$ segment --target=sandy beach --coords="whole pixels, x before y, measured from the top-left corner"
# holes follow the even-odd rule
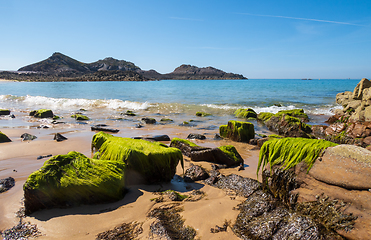
[[[198,201],[180,203],[184,210],[180,214],[185,220],[185,224],[194,228],[197,233],[197,238],[208,239],[238,239],[228,227],[227,232],[211,233],[210,229],[217,225],[222,226],[225,220],[233,222],[236,218],[238,211],[232,209],[244,200],[239,197],[229,195],[225,191],[206,185],[201,182],[187,183],[177,180],[178,176],[182,176],[183,171],[179,164],[175,179],[170,183],[164,184],[144,185],[142,181],[135,176],[129,176],[127,180],[128,193],[122,200],[112,203],[85,206],[63,209],[51,209],[38,211],[23,220],[36,224],[41,234],[40,239],[95,239],[97,234],[111,229],[123,223],[138,222],[143,223],[143,233],[139,234],[139,239],[146,239],[150,237],[149,226],[154,220],[145,216],[154,208],[166,203],[156,203],[150,200],[159,196],[154,193],[159,190],[175,190],[181,193],[186,194],[193,190],[200,190],[205,193],[205,197]],[[78,126],[65,128],[58,125],[56,129],[14,128],[5,128],[0,130],[11,138],[13,142],[0,144],[0,178],[13,177],[16,181],[15,186],[8,191],[0,194],[0,229],[4,230],[15,226],[19,220],[15,214],[22,206],[23,191],[22,187],[28,176],[34,171],[40,168],[47,158],[37,160],[37,156],[50,154],[54,156],[60,154],[66,154],[70,151],[78,151],[91,158],[91,138],[96,133],[91,131],[88,125]],[[130,128],[121,129],[116,136],[127,137],[166,134],[172,137],[186,138],[189,133],[206,133],[208,137],[204,140],[194,140],[199,146],[215,147],[231,144],[235,146],[244,160],[245,170],[239,172],[236,168],[222,169],[221,173],[226,174],[235,173],[245,177],[256,178],[256,170],[259,150],[253,150],[251,145],[223,140],[216,141],[211,138],[218,130],[207,131],[195,130],[183,127],[160,125],[154,125],[140,129]],[[26,132],[35,135],[39,138],[32,141],[21,142],[20,135]],[[53,136],[57,131],[69,139],[62,142],[53,141]],[[211,171],[211,164],[206,162],[196,162],[207,169]],[[190,166],[191,161],[185,156],[185,170]]]

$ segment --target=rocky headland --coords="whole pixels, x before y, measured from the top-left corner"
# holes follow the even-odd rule
[[[227,73],[221,70],[211,67],[200,68],[195,66],[187,65],[182,65],[170,73],[162,74],[154,70],[143,70],[131,62],[123,60],[118,60],[110,57],[91,63],[84,63],[67,56],[61,53],[56,52],[51,57],[39,62],[25,66],[14,72],[8,71],[0,72],[0,79],[27,81],[139,81],[162,80],[170,79],[179,80],[202,79],[208,80],[229,79],[247,79],[243,75],[231,73]]]

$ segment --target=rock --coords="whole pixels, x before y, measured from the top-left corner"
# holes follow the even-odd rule
[[[81,114],[75,114],[70,116],[72,117],[70,118],[74,118],[79,121],[86,121],[90,120],[89,117],[86,116]]]
[[[269,130],[277,133],[286,137],[300,137],[309,138],[312,136],[308,135],[312,132],[311,127],[303,122],[298,118],[287,115],[283,115],[279,116],[275,115],[265,122],[265,123]]]
[[[141,128],[144,127],[140,124],[137,124],[136,123],[135,128]]]
[[[331,135],[343,132],[346,128],[346,124],[341,122],[337,122],[327,127],[325,131],[325,135]]]
[[[190,157],[192,161],[203,161],[220,164],[224,164],[228,167],[232,167],[239,166],[242,162],[243,164],[243,160],[242,158],[234,147],[230,145],[226,146],[222,146],[218,148],[212,148],[203,150],[193,151],[191,152]]]
[[[205,179],[209,178],[209,175],[205,169],[200,166],[196,165],[193,165],[185,171],[184,180],[184,181],[189,182],[197,181],[201,180],[205,180]]]
[[[192,153],[192,152],[197,151],[209,149],[210,148],[204,147],[198,146],[198,145],[190,141],[183,139],[177,138],[173,138],[170,144],[170,147],[174,147],[180,149],[182,153],[183,154],[188,157],[190,157]]]
[[[10,115],[10,110],[4,109],[0,109],[0,116],[3,115]]]
[[[33,135],[26,133],[25,133],[21,135],[22,141],[30,141],[36,139],[37,137]]]
[[[326,135],[326,130],[328,127],[329,126],[321,125],[312,125],[312,133],[315,137],[324,139]]]
[[[135,137],[132,139],[141,139],[149,141],[170,141],[170,137],[167,135],[155,135],[155,136],[139,137]]]
[[[47,155],[41,155],[37,157],[37,161],[38,160],[45,158],[53,156],[51,155],[53,154],[49,154]]]
[[[177,166],[179,162],[184,166],[182,153],[178,148],[171,147],[159,142],[152,142],[139,139],[135,139],[116,137],[106,133],[100,132],[93,136],[92,147],[99,150],[99,158],[102,159],[124,162],[128,167],[128,169],[132,169],[142,175],[150,183],[154,182],[169,181],[172,179],[175,174]]]
[[[270,139],[267,137],[266,138],[262,138],[257,140],[257,145],[260,149],[264,143]]]
[[[219,131],[220,135],[224,138],[228,138],[234,141],[241,142],[249,142],[249,140],[254,138],[255,135],[254,126],[252,123],[246,122],[242,122],[232,120],[228,122],[228,125],[222,125],[219,127]]]
[[[54,114],[53,114],[52,110],[48,109],[39,109],[41,110],[37,110],[31,111],[29,115],[37,118],[53,118]]]
[[[257,118],[257,114],[253,109],[249,108],[247,109],[239,109],[234,112],[234,115],[238,118],[247,118],[245,119],[252,118]]]
[[[371,145],[371,136],[369,136],[365,138],[364,137],[363,142],[367,145]]]
[[[123,115],[132,116],[136,116],[136,115],[133,111],[129,110],[128,110],[124,113],[120,113]]]
[[[116,133],[120,131],[119,129],[114,129],[102,127],[95,125],[97,126],[92,126],[91,129],[93,131],[102,131]]]
[[[352,92],[346,91],[347,92],[338,93],[336,96],[336,102],[344,107],[353,99],[353,94]]]
[[[194,133],[190,133],[187,137],[187,139],[197,139],[202,140],[206,139],[206,136],[204,135]]]
[[[1,132],[0,133],[0,143],[8,142],[12,142],[11,141],[8,137],[8,136]]]
[[[145,118],[140,119],[147,124],[155,124],[156,122],[157,121],[153,118],[149,118],[145,117]]]
[[[269,112],[262,112],[257,115],[257,119],[262,122],[265,122],[271,118],[274,114]]]
[[[8,190],[14,186],[15,185],[15,181],[14,178],[10,177],[4,179],[0,179],[0,193],[4,192]]]
[[[361,106],[362,102],[361,100],[353,100],[349,102],[346,106],[343,111],[345,112],[349,110],[351,111],[355,111],[357,108]]]
[[[369,106],[365,108],[364,113],[364,120],[366,121],[370,121],[371,123],[371,106]]]
[[[362,99],[363,95],[362,94],[364,89],[369,88],[371,87],[371,83],[368,79],[364,78],[357,84],[353,92],[352,98],[358,100]]]
[[[162,122],[166,122],[164,123],[169,122],[173,122],[173,120],[168,118],[163,118],[159,121]]]
[[[327,148],[320,161],[316,161],[309,173],[314,178],[322,182],[351,190],[366,190],[371,189],[371,152],[363,148],[351,145],[338,145],[338,146]]]
[[[56,133],[54,136],[53,140],[56,140],[58,142],[63,141],[69,139],[59,133]]]
[[[346,132],[349,137],[356,138],[364,138],[370,136],[371,136],[371,122],[365,122],[363,123],[354,123],[349,125],[346,131]]]
[[[59,207],[68,207],[83,204],[93,204],[112,201],[116,201],[120,199],[124,196],[124,171],[126,167],[125,163],[119,161],[97,160],[90,159],[78,152],[70,152],[66,155],[58,155],[45,162],[42,168],[30,175],[24,185],[25,211],[27,215],[41,209]]]
[[[196,112],[196,114],[194,115],[201,117],[211,116],[211,114],[204,112]]]

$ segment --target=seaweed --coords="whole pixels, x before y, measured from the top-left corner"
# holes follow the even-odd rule
[[[92,142],[92,146],[96,148],[99,144],[100,159],[118,161],[122,161],[126,163],[128,167],[142,174],[149,182],[166,181],[170,181],[175,173],[176,167],[180,161],[182,167],[184,170],[184,165],[182,153],[179,149],[171,147],[159,142],[151,142],[139,139],[133,139],[110,136],[107,134],[98,133],[96,137],[94,135]]]
[[[173,138],[171,142],[171,144],[177,144],[175,143],[179,142],[189,145],[191,147],[199,147],[198,145],[191,141],[185,139],[177,138]]]
[[[234,115],[238,118],[244,118],[248,119],[251,118],[255,118],[253,119],[257,118],[257,114],[253,109],[249,108],[247,109],[239,109],[234,112]]]
[[[218,147],[222,152],[223,150],[223,154],[224,152],[228,157],[236,162],[240,162],[242,158],[236,149],[233,145],[227,145]]]
[[[264,122],[269,120],[274,114],[269,112],[262,112],[257,115],[257,119]]]
[[[124,223],[118,226],[111,230],[110,230],[97,234],[96,239],[97,240],[107,240],[126,239],[137,239],[138,235],[142,233],[143,232],[143,228],[142,227],[143,223],[134,222]]]
[[[196,114],[194,115],[201,117],[211,116],[211,114],[204,112],[196,112]]]
[[[269,162],[271,169],[275,165],[282,164],[284,169],[288,169],[293,167],[299,163],[303,161],[308,165],[308,172],[316,159],[325,148],[335,146],[338,144],[323,140],[300,138],[283,138],[281,139],[272,139],[264,143],[260,151],[257,172],[258,175],[260,169],[265,167]]]
[[[157,220],[150,225],[151,236],[156,235],[161,238],[168,239],[177,239],[188,240],[195,239],[196,235],[196,230],[189,226],[184,226],[185,220],[180,216],[179,212],[183,211],[183,208],[178,205],[180,204],[167,204],[154,209],[146,216]]]

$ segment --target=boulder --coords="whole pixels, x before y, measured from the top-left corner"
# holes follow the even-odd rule
[[[364,78],[357,84],[353,92],[352,98],[357,100],[361,100],[363,96],[363,90],[371,87],[371,83],[368,79]]]
[[[4,179],[0,179],[0,193],[4,192],[8,190],[14,186],[15,185],[15,181],[14,178],[10,177]]]
[[[192,163],[191,167],[186,170],[184,176],[184,181],[189,182],[197,181],[201,180],[205,180],[205,179],[209,178],[209,174],[207,172],[203,167],[197,165],[193,165]]]
[[[68,139],[68,138],[64,136],[59,133],[56,133],[54,136],[53,140],[57,140],[55,141],[60,142]]]
[[[238,118],[247,118],[245,119],[252,118],[257,118],[257,114],[253,109],[249,108],[247,109],[239,109],[234,112],[234,115]]]
[[[79,121],[86,121],[90,120],[89,117],[86,116],[81,114],[75,114],[70,116],[72,117],[70,118],[74,118]]]
[[[196,112],[196,114],[194,115],[201,117],[211,116],[211,114],[204,112]]]
[[[187,137],[187,139],[197,139],[202,140],[206,139],[206,136],[201,134],[194,133],[190,133]]]
[[[21,135],[22,141],[31,141],[37,138],[36,136],[26,133],[25,133]]]
[[[170,147],[174,147],[180,149],[182,153],[183,154],[188,157],[191,157],[192,152],[197,151],[206,150],[210,148],[204,147],[198,146],[198,145],[188,140],[177,138],[173,138],[170,144]]]
[[[153,118],[149,118],[145,117],[141,119],[141,120],[147,124],[155,124],[156,122],[157,121]]]
[[[228,125],[221,125],[219,128],[219,132],[222,137],[231,139],[231,140],[239,142],[249,142],[249,140],[254,138],[255,135],[254,126],[252,123],[246,122],[242,122],[232,120],[228,122]]]
[[[8,142],[12,142],[11,141],[8,137],[8,136],[1,132],[0,133],[0,143]]]
[[[351,190],[366,190],[371,189],[371,152],[363,148],[351,145],[340,145],[326,149],[321,159],[314,164],[309,173],[315,179],[325,183],[337,186]]]
[[[159,142],[153,142],[137,139],[116,137],[106,133],[100,132],[93,136],[92,147],[99,150],[99,159],[100,159],[124,162],[128,167],[128,169],[132,169],[140,174],[149,182],[153,182],[170,181],[175,174],[177,166],[179,162],[184,166],[182,152],[178,149],[173,147],[169,147],[166,145]]]
[[[29,115],[37,118],[53,118],[54,114],[53,114],[52,110],[48,109],[42,109],[38,110],[35,110],[31,111]]]
[[[82,154],[77,152],[70,152],[66,155],[58,155],[47,160],[41,168],[28,177],[23,187],[24,191],[25,214],[30,214],[40,209],[59,207],[68,207],[83,204],[92,204],[120,200],[124,195],[124,172],[127,165],[121,161],[95,160],[88,158]]]
[[[91,126],[91,130],[94,131],[102,131],[116,133],[120,131],[119,129],[105,128],[107,127],[100,126],[94,125],[96,126]]]
[[[353,93],[348,91],[340,93],[339,92],[336,96],[336,102],[344,107],[349,103],[349,101],[353,100]]]
[[[10,115],[10,110],[4,109],[0,109],[0,115]]]
[[[299,118],[288,115],[282,114],[284,115],[275,115],[265,122],[266,125],[270,131],[273,131],[281,135],[288,137],[298,137],[311,138],[310,134],[312,131],[310,125],[307,124],[303,122]]]
[[[371,106],[369,106],[365,108],[364,113],[364,120],[367,121],[371,122]]]

